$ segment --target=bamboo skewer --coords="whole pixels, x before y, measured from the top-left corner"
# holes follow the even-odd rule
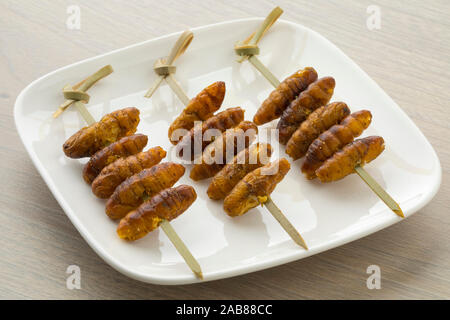
[[[174,74],[169,74],[168,76],[164,78],[170,87],[175,93],[180,100],[181,100],[184,105],[187,105],[190,101],[190,99],[184,91],[178,82],[173,75]]]
[[[290,222],[282,212],[275,204],[269,196],[266,201],[262,203],[279,223],[292,239],[296,243],[300,246],[307,250],[309,250],[306,243],[300,234]]]
[[[84,104],[80,101],[77,101],[72,104],[76,107],[77,110],[83,118],[88,125],[95,123],[95,120],[89,112]]]
[[[178,235],[172,226],[167,220],[163,220],[160,224],[160,226],[163,230],[172,243],[188,265],[192,271],[199,279],[203,279],[203,274],[201,268],[199,264],[192,254]]]
[[[168,57],[159,59],[155,62],[154,67],[154,71],[159,75],[158,77],[144,96],[149,99],[158,88],[161,84],[163,80],[165,80],[178,97],[185,105],[189,102],[189,98],[186,99],[187,95],[185,94],[183,89],[176,80],[173,74],[176,70],[176,67],[172,65],[175,60],[182,54],[183,54],[191,42],[193,38],[193,33],[190,31],[184,31],[180,36],[174,45],[170,52]]]
[[[251,64],[275,87],[277,87],[280,83],[280,82],[267,68],[255,55],[251,55],[248,59]]]
[[[258,28],[256,32],[251,35],[245,40],[242,42],[238,42],[235,47],[235,52],[239,55],[238,62],[243,62],[246,58],[273,86],[277,87],[280,83],[276,77],[272,73],[257,57],[256,55],[259,54],[259,48],[257,44],[268,30],[276,21],[281,15],[284,11],[279,7],[275,7],[269,14],[261,24]]]
[[[201,268],[199,264],[187,247],[167,220],[163,219],[160,225],[163,230],[169,239],[192,271],[199,279],[203,279],[203,276]],[[76,107],[78,111],[88,125],[91,125],[96,122],[92,116],[87,109],[84,103],[80,101],[72,101],[66,108],[72,104]],[[88,78],[80,82],[81,86],[77,87],[77,85],[72,88],[77,88],[81,89],[82,84],[91,82]],[[98,72],[91,76],[91,77],[96,76]],[[67,85],[64,89],[68,89]],[[99,80],[98,78],[94,83]]]
[[[291,238],[295,243],[307,250],[308,250],[308,246],[296,228],[292,224],[279,208],[275,204],[272,200],[270,196],[266,196],[262,197],[258,197],[258,201],[262,204],[261,205],[266,207],[267,209]]]
[[[109,65],[107,65],[99,70],[95,73],[75,85],[71,89],[70,86],[65,86],[63,90],[65,91],[68,90],[78,91],[84,93],[97,82],[103,78],[107,76],[113,72],[113,68]],[[66,109],[76,101],[72,99],[67,99],[64,103],[60,105],[56,111],[54,112],[53,117],[56,118]]]
[[[158,77],[155,81],[152,86],[147,92],[144,97],[149,98],[150,98],[159,87],[164,80],[166,78],[162,77]]]
[[[392,211],[400,217],[404,218],[404,215],[399,205],[376,181],[364,168],[358,165],[355,168],[356,173]],[[277,19],[283,11],[277,6],[268,16],[261,25],[256,33],[252,35],[244,41],[244,45],[238,46],[240,45],[235,46],[235,50],[237,54],[245,55],[246,45],[250,49],[252,44],[256,44],[262,36],[267,30]],[[255,56],[255,52],[246,56],[247,58],[275,88],[281,83]],[[256,37],[256,42],[252,40]],[[257,53],[259,53],[258,49]]]
[[[387,193],[369,173],[362,167],[358,165],[355,168],[355,170],[358,175],[372,190],[376,194],[394,213],[403,218],[405,217],[402,210],[397,202]]]

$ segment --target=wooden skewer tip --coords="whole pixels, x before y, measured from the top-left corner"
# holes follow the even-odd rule
[[[355,167],[355,171],[358,175],[370,188],[389,208],[396,214],[400,217],[405,218],[402,210],[398,203],[387,193],[369,173],[362,167],[359,165]]]
[[[403,218],[405,218],[404,214],[401,208],[400,207],[397,209],[393,209],[393,212],[397,214],[399,216]]]

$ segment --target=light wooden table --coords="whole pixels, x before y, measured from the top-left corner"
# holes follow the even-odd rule
[[[18,137],[13,120],[13,104],[20,90],[37,77],[67,64],[158,36],[192,27],[233,19],[266,15],[275,5],[270,1],[246,1],[234,0],[210,1],[55,1],[1,0],[0,5],[0,181],[0,298],[107,299],[118,298],[175,299],[227,298],[234,299],[319,299],[324,298],[347,299],[412,299],[450,298],[450,171],[450,108],[450,36],[450,1],[392,1],[386,0],[356,1],[276,1],[285,11],[283,18],[306,25],[330,39],[361,66],[411,117],[431,142],[439,155],[443,169],[443,181],[440,191],[429,205],[412,217],[401,223],[360,240],[309,258],[271,269],[235,278],[201,284],[172,287],[154,286],[132,280],[118,273],[101,260],[79,235],[57,203],[29,159]],[[71,264],[80,265],[82,272],[82,290],[66,290],[66,267]],[[366,286],[366,268],[372,264],[381,266],[381,290],[368,290]],[[81,30],[66,29],[67,6],[76,3],[81,7]],[[372,4],[381,7],[381,29],[370,31],[366,28],[367,7]]]

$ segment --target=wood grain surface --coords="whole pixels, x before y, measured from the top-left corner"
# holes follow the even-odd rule
[[[450,87],[450,4],[449,0],[431,1],[392,1],[386,0],[356,1],[250,1],[232,0],[210,1],[103,1],[97,0],[73,1],[1,0],[0,5],[0,181],[0,298],[47,299],[206,299],[419,299],[450,299],[450,117],[449,113]],[[277,4],[285,10],[282,18],[303,24],[317,31],[332,41],[361,66],[410,116],[430,141],[438,153],[443,169],[443,180],[439,193],[426,207],[407,220],[362,239],[324,253],[278,267],[234,278],[201,284],[171,287],[150,285],[129,279],[114,270],[99,258],[78,233],[55,200],[26,153],[14,126],[13,107],[17,95],[31,81],[62,66],[112,50],[159,36],[193,27],[234,19],[266,15]],[[366,286],[366,268],[373,263],[381,267],[381,290],[369,290]],[[66,289],[66,269],[71,263],[81,267],[81,290]],[[66,29],[67,7],[74,4],[81,7],[81,30]],[[381,9],[381,29],[370,31],[366,25],[368,5],[378,5]]]

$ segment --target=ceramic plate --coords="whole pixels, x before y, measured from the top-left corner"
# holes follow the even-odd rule
[[[150,100],[142,97],[155,78],[152,67],[157,58],[167,55],[180,33],[154,39],[73,64],[50,73],[30,84],[17,98],[14,115],[19,134],[33,162],[62,208],[87,242],[112,267],[132,278],[156,284],[182,284],[198,282],[163,232],[158,229],[135,243],[124,242],[116,236],[116,223],[104,215],[104,202],[96,198],[81,177],[83,161],[68,159],[62,152],[63,141],[86,124],[75,110],[68,110],[55,121],[51,115],[63,100],[61,89],[65,84],[73,84],[105,65],[111,64],[116,71],[90,89],[91,100],[88,107],[96,119],[109,112],[127,106],[136,106],[142,111],[138,132],[149,135],[149,146],[161,146],[169,151],[168,160],[179,161],[170,154],[172,147],[167,138],[168,126],[184,107],[167,85],[163,85]],[[190,180],[187,173],[179,182],[194,185],[199,198],[185,213],[171,223],[201,264],[206,281],[241,275],[307,257],[360,238],[400,221],[370,190],[356,174],[329,185],[307,180],[300,174],[300,160],[292,163],[292,169],[272,194],[272,198],[301,233],[310,247],[309,252],[294,244],[265,208],[256,208],[239,218],[230,218],[222,211],[222,203],[209,200],[206,194],[208,182],[196,183]],[[365,168],[398,201],[407,217],[423,207],[437,192],[441,179],[441,167],[435,152],[422,133],[400,108],[375,82],[338,48],[319,34],[301,25],[281,20],[277,22],[260,43],[260,59],[281,80],[303,66],[313,66],[321,76],[333,76],[337,83],[333,101],[344,101],[354,110],[366,108],[373,112],[373,123],[363,135],[382,135],[387,143],[385,152]],[[257,108],[274,88],[247,62],[237,64],[233,49],[235,41],[245,38],[256,29],[262,19],[245,19],[191,29],[196,37],[186,52],[177,62],[176,77],[189,95],[193,96],[210,83],[221,80],[226,82],[227,92],[222,108],[241,106],[246,109],[246,119],[252,119]],[[276,157],[286,156],[282,149],[275,153]],[[276,127],[274,121],[265,127]]]

